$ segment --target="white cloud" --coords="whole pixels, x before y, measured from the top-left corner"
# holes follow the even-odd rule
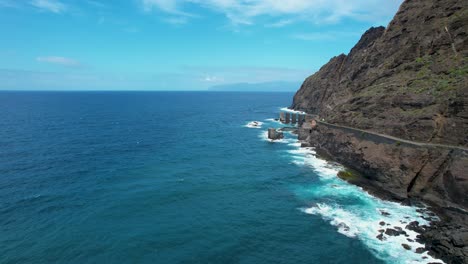
[[[140,0],[143,6],[144,10],[149,11],[156,9],[171,14],[188,15],[183,9],[188,5],[197,5],[203,8],[210,9],[223,14],[234,24],[253,24],[258,17],[265,16],[280,18],[276,26],[285,26],[292,18],[309,21],[316,23],[331,23],[338,22],[345,18],[349,18],[374,22],[380,22],[383,16],[392,16],[396,11],[403,0],[360,0],[356,1],[344,0],[238,0]]]
[[[140,0],[143,7],[144,11],[149,12],[153,10],[155,8],[160,10],[169,14],[181,16],[186,17],[194,17],[194,15],[183,11],[178,8],[179,6],[179,0]]]
[[[32,0],[31,3],[33,6],[42,10],[55,13],[61,13],[65,11],[66,10],[66,6],[64,4],[57,0]]]
[[[45,57],[38,57],[35,59],[39,62],[42,62],[54,64],[63,66],[72,67],[77,67],[81,66],[80,62],[77,61],[73,59],[63,57],[55,56],[47,56]]]

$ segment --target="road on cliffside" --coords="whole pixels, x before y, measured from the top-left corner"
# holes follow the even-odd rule
[[[342,125],[333,124],[323,121],[316,119],[317,123],[336,128],[347,129],[370,134],[388,139],[398,141],[400,142],[418,146],[425,147],[437,147],[453,149],[457,149],[468,152],[468,147],[458,146],[443,144],[427,143],[414,141],[400,138],[371,131],[351,127]]]

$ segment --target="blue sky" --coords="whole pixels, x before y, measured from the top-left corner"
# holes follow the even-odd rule
[[[386,26],[403,0],[139,0],[0,0],[0,89],[9,90],[203,90],[215,85],[245,82],[250,83],[277,81],[299,82],[316,71],[332,57],[341,53],[347,53],[369,27],[381,25]]]

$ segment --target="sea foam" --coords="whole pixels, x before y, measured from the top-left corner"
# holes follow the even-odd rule
[[[261,126],[265,123],[258,121],[252,121],[243,126],[249,128],[254,128],[259,129],[263,127]]]
[[[317,157],[314,149],[306,148],[301,150],[296,149],[288,151],[295,164],[310,167],[318,175],[321,185],[305,191],[317,200],[331,202],[320,202],[311,207],[300,209],[305,213],[319,216],[324,220],[336,227],[338,232],[346,236],[360,240],[379,258],[390,263],[428,263],[436,261],[441,262],[424,253],[420,254],[415,252],[417,248],[424,248],[423,244],[416,242],[418,233],[406,228],[411,221],[418,221],[420,225],[428,225],[427,216],[419,208],[407,206],[397,203],[382,200],[371,195],[359,187],[350,184],[337,177],[338,172],[343,168],[338,165],[332,164]],[[376,237],[389,228],[403,230],[407,235],[392,236],[383,234],[383,241]],[[402,244],[406,244],[411,247],[411,251],[404,249]],[[351,200],[356,203],[347,202]],[[303,159],[298,158],[302,155]]]
[[[306,114],[305,112],[301,111],[294,110],[286,107],[283,107],[279,109],[284,112],[294,113],[301,114]]]

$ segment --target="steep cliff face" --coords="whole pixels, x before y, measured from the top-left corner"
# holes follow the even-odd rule
[[[369,29],[348,55],[340,55],[333,58],[315,74],[308,78],[294,97],[292,108],[317,114],[329,122],[370,130],[412,140],[468,146],[468,0],[405,0],[393,20],[387,28],[379,27]]]

